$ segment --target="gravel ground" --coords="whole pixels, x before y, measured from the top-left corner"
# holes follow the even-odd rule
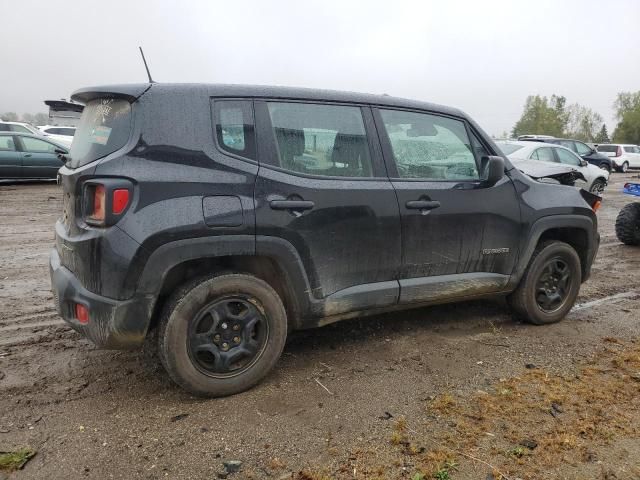
[[[620,194],[622,183],[637,174],[613,174],[599,215],[602,244],[589,281],[583,285],[577,305],[564,322],[540,328],[513,322],[502,300],[469,302],[421,309],[344,322],[292,336],[275,371],[262,384],[248,392],[228,398],[205,400],[189,396],[171,383],[151,351],[123,352],[98,350],[64,325],[56,314],[49,287],[48,252],[53,243],[53,225],[61,210],[61,192],[55,184],[0,185],[0,451],[12,451],[23,445],[38,451],[21,471],[9,474],[11,478],[224,478],[223,461],[241,460],[243,470],[227,478],[324,478],[315,472],[328,471],[326,478],[371,478],[357,462],[373,457],[385,466],[378,478],[413,478],[411,459],[388,448],[396,419],[402,416],[424,435],[438,435],[439,423],[429,423],[425,405],[446,392],[471,402],[472,394],[506,378],[522,376],[526,363],[541,367],[551,374],[572,375],[608,347],[603,339],[637,340],[640,308],[640,249],[621,245],[614,236],[613,223],[620,208],[631,199]],[[640,478],[631,473],[640,463],[637,438],[615,437],[597,462],[567,462],[548,472],[545,478],[594,478],[606,470],[604,478]],[[449,473],[451,479],[485,479],[490,469],[481,463],[459,456],[459,465]]]

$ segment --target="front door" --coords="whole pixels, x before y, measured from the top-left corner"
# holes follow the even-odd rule
[[[63,166],[62,162],[54,151],[59,147],[49,142],[36,138],[25,136],[19,136],[22,146],[23,169],[22,172],[22,178],[56,178],[57,172]]]
[[[489,153],[463,119],[421,112],[385,109],[374,111],[390,176],[398,198],[402,227],[402,270],[400,278],[401,292],[400,301],[404,303],[470,296],[503,290],[515,265],[520,227],[520,210],[513,185],[506,175],[494,186],[484,187],[481,179],[482,161]]]
[[[260,157],[260,168],[256,185],[256,235],[283,239],[296,250],[309,279],[311,297],[325,302],[340,298],[339,304],[325,309],[324,316],[357,309],[370,302],[379,307],[391,305],[397,302],[398,283],[397,279],[401,256],[399,214],[394,190],[385,173],[376,138],[366,134],[374,129],[370,110],[366,107],[286,101],[255,101]],[[255,248],[260,255],[260,240]]]

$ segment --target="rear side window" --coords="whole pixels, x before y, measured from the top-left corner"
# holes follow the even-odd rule
[[[597,148],[599,152],[616,152],[618,147],[615,145],[599,145],[598,148]]]
[[[216,135],[218,146],[224,151],[254,160],[256,159],[256,155],[254,125],[252,103],[247,100],[216,100],[214,103],[214,112]]]
[[[335,105],[296,103],[268,102],[268,110],[278,151],[279,166],[291,171],[313,175],[347,177],[372,177],[372,166],[368,143],[361,111],[359,107]]]
[[[463,121],[431,114],[390,110],[379,110],[388,136],[392,152],[400,178],[417,178],[431,180],[478,180],[479,175],[472,145]],[[476,146],[476,152],[481,153]]]
[[[70,154],[71,159],[68,165],[72,168],[76,168],[104,157],[123,147],[128,141],[131,130],[131,106],[128,101],[120,99],[103,98],[89,101],[83,111],[74,138]]]
[[[60,128],[59,130],[59,134],[64,135],[70,136],[74,136],[75,132],[75,129],[71,128]]]
[[[12,136],[0,136],[0,151],[15,151],[15,144]]]
[[[539,148],[532,153],[530,157],[532,159],[549,162],[556,162],[557,164],[552,148],[548,147],[542,147],[544,148]]]

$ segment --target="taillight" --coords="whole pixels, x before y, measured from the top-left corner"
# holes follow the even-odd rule
[[[89,214],[88,219],[94,222],[104,222],[105,218],[105,189],[104,185],[96,184],[89,190],[93,190],[93,199],[91,209]]]
[[[78,321],[80,323],[85,325],[89,323],[89,308],[84,305],[76,302],[75,307],[75,317]]]
[[[129,190],[125,189],[116,189],[113,191],[112,206],[112,213],[118,215],[124,211],[128,205],[129,201]]]
[[[616,152],[615,157],[619,157],[622,156],[622,147],[618,146],[616,150]]]
[[[106,179],[94,179],[86,181],[83,188],[84,218],[88,225],[103,227],[115,224],[127,210],[132,200],[133,186],[129,180],[123,179],[110,178]]]

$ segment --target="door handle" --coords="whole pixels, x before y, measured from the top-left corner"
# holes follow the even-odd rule
[[[24,157],[28,157],[27,158],[32,156],[32,154],[30,153],[26,153],[25,152]]]
[[[271,200],[270,203],[270,207],[275,210],[294,210],[298,211],[305,210],[311,210],[314,206],[314,202],[310,201],[298,200]]]
[[[406,201],[406,209],[431,210],[440,207],[441,203],[439,201],[421,200],[414,200],[412,201]]]

